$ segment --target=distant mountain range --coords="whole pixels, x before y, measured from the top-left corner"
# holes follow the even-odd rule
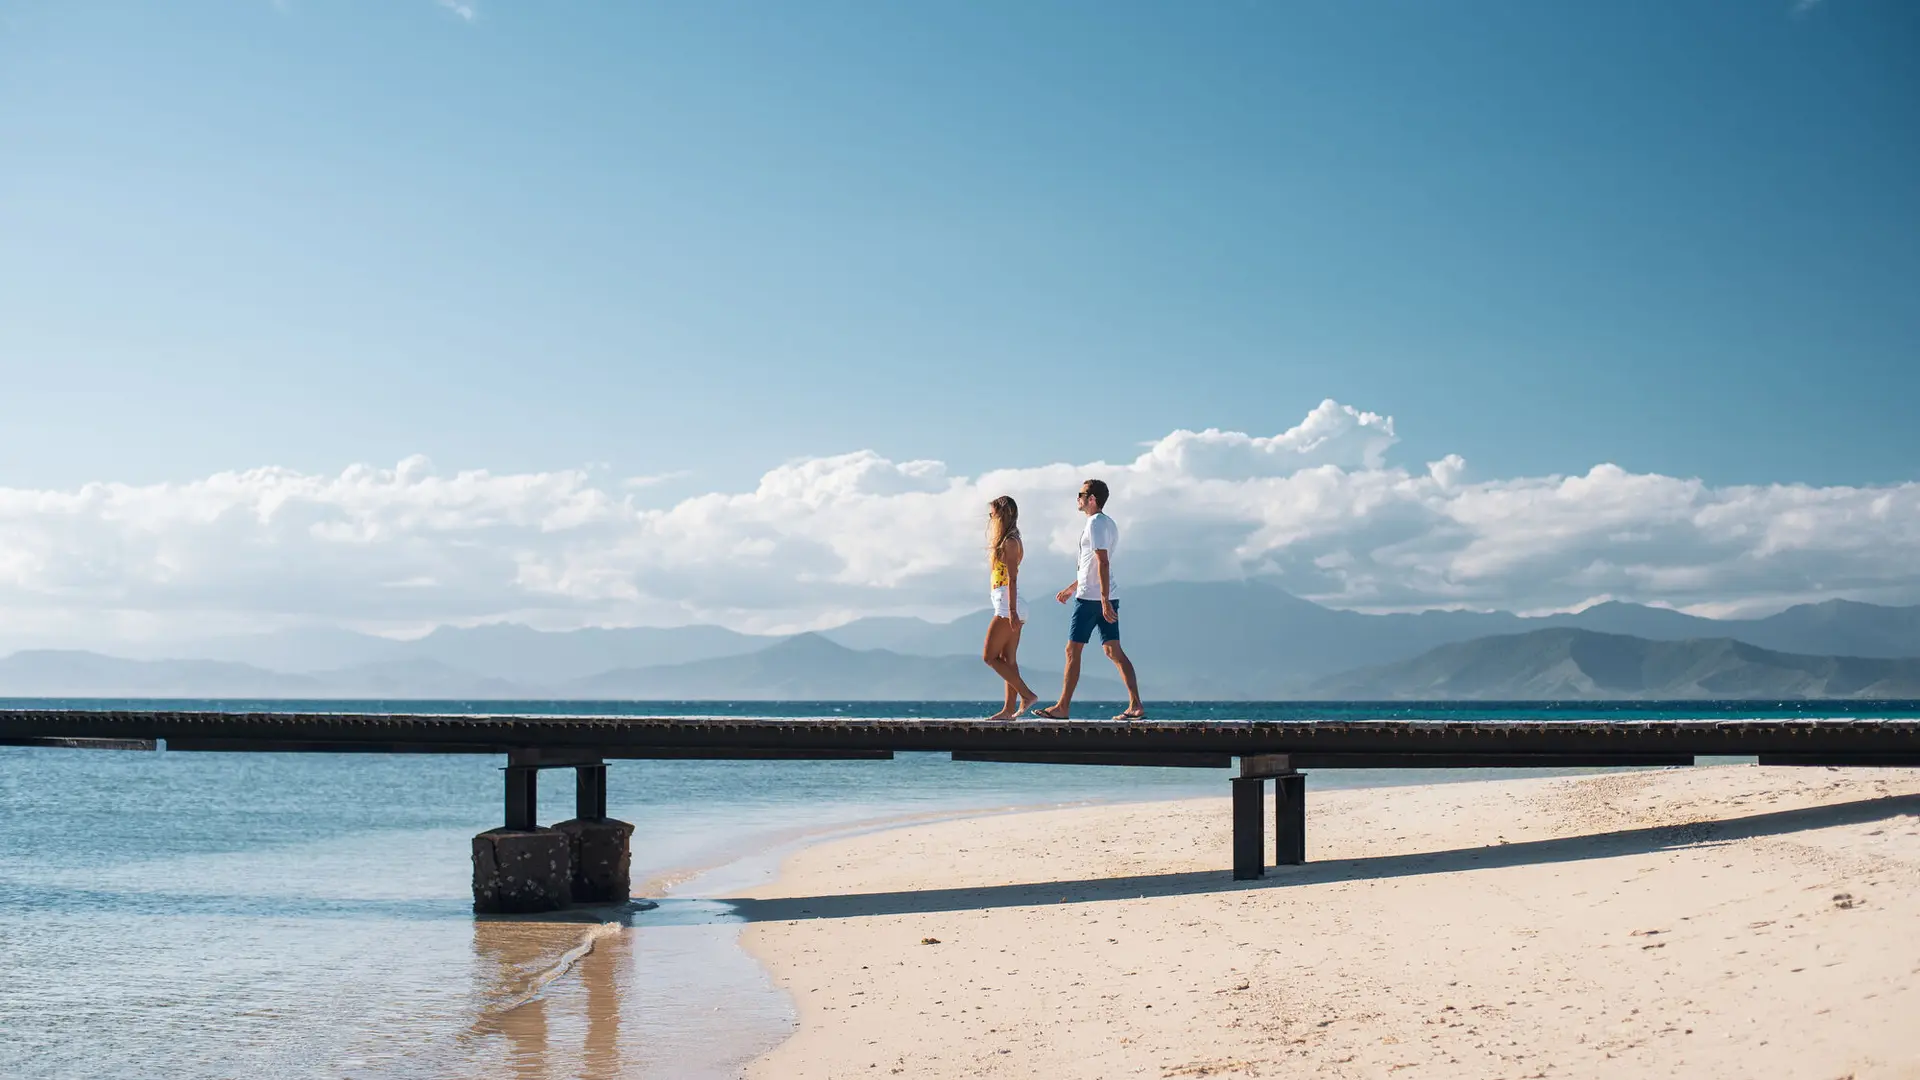
[[[899,700],[983,700],[997,696],[1002,685],[978,656],[911,656],[880,649],[853,650],[816,634],[803,634],[749,654],[664,666],[621,669],[573,682],[567,696],[613,699],[664,700],[726,697],[753,699],[819,700],[838,699]],[[1106,661],[1100,658],[1107,671],[1086,670],[1075,697],[1109,702],[1125,696]],[[1059,663],[1044,666],[1028,663],[1023,672],[1032,688],[1050,703],[1058,693]]]
[[[714,626],[539,631],[515,624],[439,629],[419,639],[402,641],[334,629],[308,629],[145,648],[120,658],[73,652],[26,651],[0,661],[0,695],[468,698],[917,699],[989,700],[999,685],[977,657],[987,621],[985,611],[947,622],[896,617],[866,618],[821,633],[784,637],[745,634]],[[1583,639],[1538,637],[1540,631],[1577,631],[1639,639],[1645,645],[1744,646],[1797,660],[1896,660],[1920,656],[1920,607],[1888,607],[1838,600],[1799,606],[1766,618],[1715,620],[1637,604],[1603,603],[1574,614],[1526,617],[1504,612],[1429,612],[1373,615],[1322,607],[1259,581],[1209,584],[1173,583],[1130,588],[1122,595],[1124,638],[1149,698],[1233,700],[1328,696],[1338,687],[1380,686],[1380,696],[1501,696],[1436,674],[1451,663],[1486,664],[1499,655],[1516,665],[1503,678],[1543,688],[1523,696],[1618,696],[1628,684],[1575,677],[1564,668],[1576,650],[1548,663],[1545,642]],[[1022,646],[1023,670],[1043,696],[1057,691],[1067,610],[1040,596]],[[1727,688],[1713,696],[1794,696],[1795,692],[1748,659],[1699,684]],[[1110,665],[1090,651],[1084,695],[1110,701],[1120,694]],[[1568,691],[1548,694],[1557,677],[1526,664],[1560,664]],[[1423,679],[1446,690],[1423,694],[1395,689]],[[1849,667],[1831,677],[1834,688],[1852,685]],[[1862,687],[1899,686],[1892,675]],[[1577,654],[1590,660],[1600,646],[1584,645]]]
[[[1405,614],[1368,614],[1322,607],[1258,581],[1214,584],[1161,584],[1128,589],[1123,604],[1124,639],[1151,694],[1192,699],[1267,699],[1299,696],[1333,674],[1410,659],[1440,646],[1494,636],[1562,628],[1632,636],[1658,642],[1726,638],[1784,653],[1890,659],[1920,656],[1920,607],[1889,607],[1839,600],[1798,606],[1765,618],[1716,620],[1638,604],[1607,602],[1576,613],[1526,617],[1504,612],[1429,611]],[[825,637],[856,648],[883,646],[901,653],[936,655],[977,649],[985,612],[950,623],[868,619],[824,632]],[[1065,612],[1050,601],[1036,608],[1022,647],[1023,663],[1037,663],[1065,637]]]
[[[996,696],[1000,684],[977,657],[919,657],[878,650],[850,650],[815,634],[803,634],[739,656],[614,670],[558,684],[527,684],[477,675],[428,659],[375,662],[320,672],[285,673],[233,662],[197,660],[132,660],[79,651],[31,650],[0,659],[0,697],[242,698],[507,700],[544,699],[605,700],[986,700]],[[1125,697],[1116,679],[1093,672],[1083,676],[1077,698],[1111,702]],[[1032,669],[1029,682],[1049,702],[1058,691],[1059,671]]]
[[[1514,700],[1643,699],[1662,700],[1750,698],[1787,699],[1920,698],[1920,660],[1815,656],[1777,652],[1727,638],[1658,642],[1630,636],[1563,628],[1489,637],[1440,647],[1408,661],[1341,674],[1314,684],[1309,697],[1354,700],[1428,700],[1451,699]]]
[[[527,697],[523,688],[504,680],[476,675],[426,659],[373,663],[321,673],[285,673],[234,662],[197,660],[135,660],[70,650],[28,650],[0,659],[0,697],[90,697],[393,698],[488,699]]]
[[[625,667],[668,665],[754,652],[782,639],[744,634],[708,624],[674,628],[591,628],[565,632],[542,632],[519,624],[496,624],[465,628],[441,627],[418,639],[398,640],[339,629],[311,628],[215,639],[181,645],[155,645],[129,654],[136,659],[175,659],[185,657],[232,662],[287,673],[323,673],[368,665],[424,661],[532,686],[551,686]]]

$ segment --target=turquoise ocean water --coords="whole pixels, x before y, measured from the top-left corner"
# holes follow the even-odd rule
[[[953,763],[943,754],[903,754],[892,761],[611,763],[609,812],[636,825],[633,877],[652,903],[526,919],[477,921],[470,912],[469,837],[500,823],[500,759],[472,756],[166,753],[0,748],[0,1076],[11,1078],[124,1077],[726,1077],[791,1030],[790,1005],[735,943],[739,925],[716,898],[770,876],[782,855],[808,840],[909,818],[1094,801],[1219,796],[1226,811],[1223,771]],[[1277,720],[1343,716],[1440,719],[1920,716],[1920,704],[1438,705],[1155,703],[1155,719]],[[953,703],[0,702],[21,706],[877,717],[981,716],[981,705]],[[1441,775],[1344,772],[1312,776],[1311,787],[1435,781]],[[571,786],[562,772],[546,782],[542,821],[571,816]]]

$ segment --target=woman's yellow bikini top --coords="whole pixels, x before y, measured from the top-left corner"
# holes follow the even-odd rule
[[[997,556],[990,555],[990,588],[996,588],[1009,585],[1011,576],[1007,563]],[[1003,552],[1007,542],[1017,542],[1019,536],[1015,535],[1007,538],[1002,545]]]

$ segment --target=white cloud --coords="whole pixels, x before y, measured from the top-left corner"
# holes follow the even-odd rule
[[[645,489],[676,480],[689,478],[692,474],[684,469],[671,472],[625,478],[620,481],[620,486],[629,489]]]
[[[1264,438],[1210,428],[1203,432],[1177,431],[1155,443],[1133,464],[1136,469],[1201,479],[1288,475],[1310,466],[1330,464],[1348,468],[1381,468],[1385,453],[1396,441],[1392,419],[1326,400],[1298,425],[1279,435]]]
[[[464,21],[471,22],[478,16],[477,6],[467,0],[436,0],[438,6],[454,14]]]
[[[1118,564],[1124,583],[1268,576],[1296,593],[1337,606],[1392,610],[1433,606],[1554,610],[1608,596],[1704,611],[1745,611],[1831,595],[1913,602],[1920,577],[1920,483],[1878,487],[1724,486],[1598,465],[1581,475],[1478,479],[1457,455],[1415,467],[1389,463],[1393,421],[1328,401],[1280,435],[1174,431],[1128,463],[1050,464],[957,477],[938,461],[894,462],[869,451],[789,462],[769,471],[752,491],[707,493],[662,508],[635,502],[640,482],[610,478],[603,469],[508,475],[437,469],[423,457],[321,477],[273,467],[225,473],[184,484],[92,484],[70,491],[0,489],[0,635],[41,634],[82,641],[314,621],[397,629],[510,617],[548,626],[716,621],[754,630],[814,626],[862,613],[956,614],[977,607],[985,588],[981,532],[986,501],[1005,492],[1021,501],[1032,575],[1049,588],[1070,578],[1077,524],[1071,494],[1087,475],[1108,480],[1123,538]]]

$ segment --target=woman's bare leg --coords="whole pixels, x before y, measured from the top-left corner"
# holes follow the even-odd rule
[[[984,663],[1005,681],[1004,656],[1010,621],[996,616],[990,620],[983,645],[982,658]],[[1013,712],[1013,688],[1008,684],[1003,687],[1005,702],[1001,711],[987,718],[991,720],[1011,719]]]
[[[1008,619],[995,616],[991,621],[983,648],[983,661],[1007,683],[1006,708],[988,719],[1010,719],[1016,714],[1017,706],[1012,697],[1017,693],[1022,701],[1031,702],[1036,697],[1021,677],[1014,659],[1017,644],[1018,626]]]
[[[1018,706],[1013,714],[1016,718],[1037,703],[1040,698],[1018,673],[1017,653],[1024,628],[1024,623],[1018,623],[1013,625],[1006,655],[1009,665],[1013,668],[1017,681],[1017,691],[1020,697]],[[1009,694],[1016,692],[1015,684],[1009,683]]]

